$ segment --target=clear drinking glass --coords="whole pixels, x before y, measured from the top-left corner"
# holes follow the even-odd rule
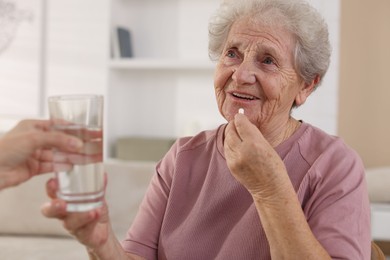
[[[84,141],[83,150],[78,153],[69,153],[58,150],[54,150],[54,169],[59,186],[57,196],[67,202],[67,211],[87,211],[101,206],[104,195],[104,178],[103,155],[103,96],[95,95],[63,95],[59,96],[53,96],[48,98],[49,112],[53,130],[60,131],[76,136]]]

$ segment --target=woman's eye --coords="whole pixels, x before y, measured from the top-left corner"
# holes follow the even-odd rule
[[[274,64],[274,62],[272,58],[268,57],[266,57],[263,61],[264,64],[270,64],[268,65]]]
[[[227,57],[231,58],[235,58],[236,57],[236,53],[234,51],[230,50],[229,50],[226,55]]]

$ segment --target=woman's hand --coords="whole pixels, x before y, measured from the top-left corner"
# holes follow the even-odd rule
[[[43,205],[41,210],[43,215],[49,218],[56,218],[62,221],[64,228],[78,240],[82,244],[87,248],[91,260],[92,259],[105,259],[109,260],[113,259],[136,260],[142,260],[145,259],[133,254],[127,253],[123,250],[112,229],[110,224],[107,204],[104,202],[103,207],[86,212],[66,212],[66,202],[56,198],[56,191],[58,187],[57,181],[54,179],[50,179],[46,185],[48,196],[53,200]]]
[[[55,179],[50,179],[47,183],[46,187],[48,196],[53,200],[43,205],[41,210],[43,215],[49,218],[56,218],[62,221],[64,228],[71,234],[76,237],[78,241],[90,249],[98,248],[105,244],[109,238],[110,226],[107,206],[105,202],[102,207],[86,212],[66,212],[66,202],[56,198],[57,182]]]
[[[63,151],[72,152],[78,152],[83,147],[83,142],[77,138],[60,132],[50,131],[50,121],[46,120],[23,120],[16,126],[6,134],[0,138],[0,190],[5,187],[14,186],[26,181],[35,175],[54,171],[52,162],[53,156],[52,148],[56,148]]]
[[[314,236],[308,224],[302,211],[300,203],[292,186],[283,162],[271,145],[267,142],[259,130],[247,119],[245,115],[237,114],[227,127],[225,133],[225,140],[224,147],[226,160],[229,168],[236,179],[248,189],[254,199],[254,203],[256,207],[269,243],[272,259],[285,259],[289,257],[292,259],[330,259],[328,254]]]
[[[234,119],[228,125],[225,131],[224,151],[228,166],[234,176],[242,185],[246,187],[251,194],[262,200],[272,199],[276,192],[280,191],[289,180],[285,167],[283,162],[272,146],[266,140],[256,126],[251,123],[245,115],[241,114],[236,114]]]

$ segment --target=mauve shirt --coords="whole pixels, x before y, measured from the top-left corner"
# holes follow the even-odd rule
[[[180,138],[158,164],[145,197],[122,245],[126,251],[151,259],[189,260],[228,259],[246,260],[251,259],[270,259],[269,246],[252,198],[246,189],[236,181],[228,169],[223,153],[223,134],[226,124],[217,129],[203,132],[193,137]],[[363,164],[358,155],[339,138],[331,136],[306,123],[302,123],[299,129],[287,140],[278,146],[276,150],[285,163],[291,181],[295,189],[308,223],[315,236],[333,259],[370,259],[370,211]]]

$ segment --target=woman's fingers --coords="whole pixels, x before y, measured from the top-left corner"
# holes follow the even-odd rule
[[[91,211],[85,212],[69,212],[64,220],[63,224],[64,228],[71,232],[73,235],[78,236],[77,232],[78,232],[89,225],[98,220],[99,214],[96,209]]]
[[[97,220],[101,214],[100,209],[96,209],[91,211],[85,212],[66,212],[66,202],[62,200],[56,199],[42,205],[41,212],[45,217],[50,218],[55,218],[63,220],[65,228],[71,232],[81,228],[86,225],[92,222]]]
[[[53,200],[44,204],[41,208],[41,212],[45,217],[50,218],[65,219],[66,215],[67,217],[66,206],[66,202],[62,200],[56,199]]]
[[[244,141],[252,141],[254,136],[257,139],[262,136],[261,132],[259,130],[256,126],[252,124],[246,116],[242,114],[236,114],[233,123],[234,121],[235,128],[240,139]]]
[[[58,184],[57,179],[55,178],[50,178],[46,183],[46,192],[49,198],[54,199],[58,198],[57,197],[56,192],[57,194]]]

